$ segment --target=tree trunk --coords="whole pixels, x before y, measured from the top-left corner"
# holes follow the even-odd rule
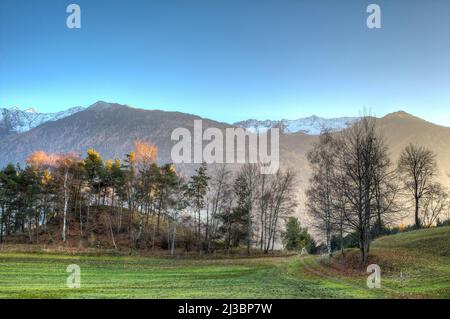
[[[341,219],[340,226],[340,239],[341,253],[342,257],[344,254],[344,245],[343,228],[343,223]]]
[[[419,199],[416,195],[415,200],[415,225],[418,230],[421,226],[420,220],[419,217]]]
[[[201,215],[200,209],[198,209],[198,232],[197,230],[198,234],[197,234],[199,241],[201,238],[201,217],[200,213]]]
[[[112,226],[111,218],[109,217],[108,217],[110,229],[111,236],[113,245],[116,250],[117,248],[117,246],[115,240],[113,231]]]
[[[173,225],[173,229],[171,245],[171,256],[174,256],[175,245],[176,235],[176,224],[174,221]]]
[[[250,255],[251,241],[251,210],[248,211],[247,222],[247,255]]]
[[[67,218],[68,200],[67,182],[68,176],[68,171],[66,171],[64,179],[64,201],[63,220],[63,227],[62,234],[63,242],[66,242],[66,236]]]
[[[328,228],[326,233],[327,247],[327,251],[328,257],[332,257],[332,252],[331,237],[331,233],[329,229]]]
[[[359,242],[360,250],[360,263],[364,265],[366,261],[367,257],[366,258],[366,253],[364,239],[360,238],[360,244]],[[361,233],[360,237],[364,236]]]
[[[153,227],[152,242],[152,251],[154,251],[155,247],[156,231],[156,224],[154,220],[154,216],[153,218]]]
[[[82,239],[83,235],[83,228],[82,213],[82,203],[80,203],[79,207],[79,211],[80,227],[80,236]]]
[[[209,205],[207,201],[206,206],[206,217],[205,234],[205,242],[208,243],[209,229]]]
[[[28,225],[27,229],[28,227],[29,242],[32,243],[33,243],[33,236],[32,232],[31,219],[28,220]]]
[[[91,196],[91,192],[89,189],[88,196],[87,210],[86,217],[85,230],[86,235],[90,234],[89,233],[89,224],[90,212]]]
[[[156,232],[159,236],[160,226],[160,218],[162,207],[162,199],[160,199],[158,207],[157,220],[157,225]]]
[[[39,241],[39,217],[40,213],[38,213],[35,216],[35,221],[36,237],[36,243],[40,242]],[[37,211],[39,212],[39,210]]]
[[[119,211],[118,225],[117,230],[117,234],[121,234],[120,233],[122,226],[123,210],[123,204],[121,201]]]
[[[377,190],[376,199],[377,217],[377,235],[380,236],[382,231],[382,227],[381,212],[381,199],[380,192],[381,191]]]
[[[4,208],[3,204],[1,208],[0,223],[0,243],[3,243],[3,233],[4,217]]]

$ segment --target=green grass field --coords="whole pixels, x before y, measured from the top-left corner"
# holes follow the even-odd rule
[[[330,261],[320,257],[313,256],[301,257],[297,256],[287,257],[199,259],[110,256],[95,256],[40,253],[12,252],[0,252],[0,298],[450,298],[450,227],[418,231],[381,238],[373,243],[372,260],[379,264],[382,270],[382,289],[367,289],[366,284],[367,274],[363,271],[353,270],[349,271],[345,265],[341,265],[338,257]],[[66,288],[66,267],[71,264],[78,264],[81,268],[81,288],[77,289]],[[348,251],[346,260],[349,264],[356,257],[356,251]],[[404,279],[400,280],[400,270]]]
[[[366,286],[367,274],[362,270],[354,270],[358,254],[355,250],[347,252],[344,264],[340,264],[340,260],[337,256],[331,262],[326,258],[309,257],[296,262],[301,266],[294,268],[297,276],[310,276],[320,281],[322,285],[328,285],[332,287],[339,285],[353,285],[349,290],[351,297],[372,298],[450,298],[450,227],[419,230],[380,238],[372,243],[370,262],[378,264],[381,269],[381,289],[362,289]]]

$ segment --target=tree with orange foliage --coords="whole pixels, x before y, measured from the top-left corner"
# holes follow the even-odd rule
[[[152,163],[156,162],[158,151],[157,147],[151,143],[147,143],[141,140],[136,140],[134,143],[134,151],[135,161],[139,164],[147,166],[148,165]]]
[[[58,188],[62,188],[63,196],[63,217],[62,238],[64,242],[66,241],[67,229],[67,218],[71,184],[80,166],[81,162],[78,156],[74,153],[60,154],[49,154],[41,150],[33,152],[26,160],[26,163],[34,170],[40,171],[44,169],[48,176],[49,170],[52,171],[55,182]]]
[[[41,150],[39,150],[34,152],[26,159],[26,163],[35,169],[39,169],[47,167],[54,167],[59,157],[59,155],[55,154],[49,154]]]

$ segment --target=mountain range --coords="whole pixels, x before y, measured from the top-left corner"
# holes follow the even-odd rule
[[[241,127],[251,132],[260,132],[265,131],[271,128],[278,128],[285,134],[301,132],[312,135],[316,135],[320,134],[321,130],[326,127],[334,131],[339,131],[347,127],[359,119],[356,117],[322,118],[315,115],[309,117],[301,118],[294,120],[259,120],[251,119],[234,123],[233,126]],[[0,108],[0,136],[15,133],[23,133],[47,122],[59,120],[84,110],[84,107],[73,107],[67,110],[53,113],[40,113],[33,108],[29,108],[22,110],[18,107]],[[96,104],[103,103],[107,103],[101,101]]]
[[[322,127],[327,126],[336,131],[343,129],[359,119],[352,117],[325,119],[314,116],[297,120],[267,121],[251,120],[230,124],[220,122],[185,113],[141,109],[119,104],[100,101],[87,108],[76,107],[63,112],[53,113],[39,113],[33,110],[20,111],[18,108],[1,110],[0,125],[0,167],[10,163],[23,163],[29,154],[37,150],[56,153],[73,151],[83,154],[91,147],[97,150],[106,158],[121,158],[133,148],[133,142],[138,139],[154,143],[159,149],[158,162],[171,162],[170,152],[172,147],[176,142],[171,140],[171,132],[177,128],[186,128],[192,131],[194,120],[203,119],[203,128],[214,127],[222,130],[228,127],[243,127],[251,131],[264,130],[271,127],[282,127],[280,138],[280,150],[281,166],[293,166],[299,173],[300,184],[306,186],[309,175],[309,166],[306,159],[306,154],[318,139],[317,135]],[[400,110],[377,119],[378,128],[386,138],[393,162],[396,161],[402,149],[409,143],[417,143],[433,150],[437,155],[437,159],[440,170],[440,179],[449,186],[450,162],[450,128],[437,125],[426,121]],[[185,165],[184,169],[191,171]]]

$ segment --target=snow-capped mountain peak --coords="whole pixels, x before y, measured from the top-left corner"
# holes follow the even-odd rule
[[[47,122],[53,121],[64,118],[80,111],[84,109],[83,107],[74,107],[64,111],[52,113],[40,113],[34,108],[27,108],[23,110],[16,106],[11,108],[0,108],[0,132],[13,133],[22,133],[30,130],[35,127]]]
[[[325,128],[337,131],[344,129],[359,119],[356,117],[323,118],[315,115],[294,120],[288,120],[284,119],[280,120],[267,120],[261,121],[253,119],[234,123],[234,125],[244,128],[249,131],[254,132],[262,132],[272,128],[279,128],[282,132],[286,134],[300,132],[311,135],[318,135]]]

